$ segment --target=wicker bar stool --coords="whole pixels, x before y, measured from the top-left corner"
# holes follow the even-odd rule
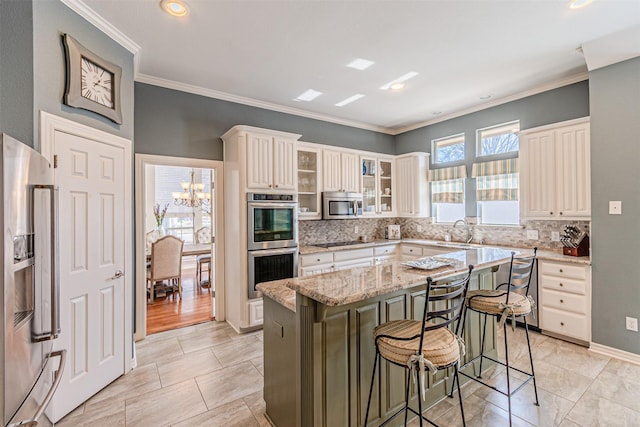
[[[425,397],[426,385],[424,376],[427,371],[434,372],[451,367],[454,367],[454,378],[458,378],[458,364],[461,357],[464,353],[464,344],[458,334],[462,323],[460,319],[464,307],[464,303],[473,266],[469,266],[468,274],[462,279],[448,283],[434,284],[431,278],[427,278],[426,292],[424,313],[421,320],[407,320],[389,321],[374,328],[374,338],[376,351],[364,424],[367,425],[378,360],[381,357],[393,364],[410,370],[406,378],[405,404],[380,425],[385,425],[403,411],[405,415],[404,425],[407,425],[409,411],[420,417],[420,426],[423,427],[423,420],[433,425],[437,425],[422,414],[422,401]],[[415,371],[418,393],[418,411],[409,406],[410,397],[409,392],[413,370]],[[464,413],[459,379],[457,380],[462,418],[464,423]]]
[[[537,248],[534,248],[532,256],[515,257],[515,252],[511,253],[510,273],[508,282],[498,285],[495,290],[479,290],[469,291],[466,298],[465,311],[463,318],[463,329],[467,317],[466,310],[472,310],[484,315],[483,333],[481,343],[481,353],[460,367],[460,374],[476,381],[506,396],[508,400],[509,424],[512,426],[511,396],[520,390],[529,382],[533,381],[535,397],[535,405],[539,405],[527,320],[526,316],[530,314],[535,303],[532,298],[528,295],[532,272],[536,256]],[[524,325],[530,361],[531,372],[527,372],[509,365],[509,359],[507,325],[507,318],[511,323],[512,328],[515,332],[516,319],[521,319]],[[487,316],[495,316],[498,320],[498,326],[503,328],[505,352],[505,362],[500,361],[484,355],[487,323]],[[488,359],[506,367],[507,391],[503,391],[494,386],[482,381],[482,367],[483,359]],[[525,374],[528,378],[512,391],[510,374],[512,370]],[[473,363],[480,359],[478,374],[475,378],[461,370]],[[451,393],[453,393],[453,383]]]

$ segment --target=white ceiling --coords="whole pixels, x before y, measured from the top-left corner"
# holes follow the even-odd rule
[[[582,44],[640,24],[640,0],[597,0],[583,9],[569,10],[569,0],[441,0],[437,1],[263,0],[185,0],[191,11],[187,18],[175,18],[162,11],[157,0],[84,0],[84,4],[139,46],[136,80],[185,90],[231,100],[391,133],[395,133],[531,91],[585,78],[587,69],[584,58],[577,50]],[[379,90],[380,86],[410,71],[420,73],[397,92]],[[365,71],[350,69],[345,65],[356,58],[368,59],[376,63]],[[324,93],[312,102],[293,101],[308,88]],[[357,93],[367,96],[342,108],[333,105]]]

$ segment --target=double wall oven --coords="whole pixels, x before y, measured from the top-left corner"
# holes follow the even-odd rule
[[[261,298],[261,293],[255,289],[256,284],[268,281],[296,277],[298,268],[298,211],[297,194],[268,194],[248,193],[247,207],[248,211],[247,232],[248,240],[247,244],[248,252],[248,299]]]

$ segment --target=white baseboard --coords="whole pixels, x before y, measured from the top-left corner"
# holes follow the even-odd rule
[[[633,364],[640,365],[640,355],[633,353],[610,347],[595,343],[591,342],[589,350],[599,354],[615,358]]]

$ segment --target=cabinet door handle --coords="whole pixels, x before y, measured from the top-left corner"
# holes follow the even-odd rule
[[[273,187],[278,188],[278,184],[277,184]]]
[[[559,215],[563,215],[563,212],[559,212]]]
[[[551,210],[550,215],[553,215],[553,212]]]

